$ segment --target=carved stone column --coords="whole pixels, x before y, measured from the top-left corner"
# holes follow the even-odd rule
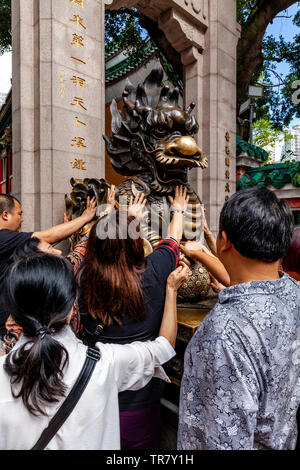
[[[13,157],[13,191],[16,196],[22,200],[24,214],[26,219],[23,225],[23,229],[30,229],[27,219],[34,220],[38,211],[35,195],[38,190],[38,183],[34,173],[37,166],[35,151],[35,121],[34,117],[35,107],[35,85],[38,78],[35,62],[34,48],[36,36],[36,31],[34,27],[34,12],[35,12],[33,0],[29,0],[26,5],[18,0],[12,0],[12,48],[13,52],[12,57],[12,129],[13,141],[12,145]]]
[[[201,149],[203,150],[203,105],[202,107],[203,99],[203,81],[202,77],[203,71],[203,57],[201,49],[191,46],[184,51],[181,55],[182,62],[184,66],[184,76],[185,90],[184,94],[185,98],[185,105],[187,106],[192,102],[196,102],[196,107],[194,111],[199,125],[199,130],[196,139]],[[203,185],[202,181],[204,172],[194,169],[190,171],[189,181],[191,185],[196,191],[203,202]],[[209,157],[208,153],[205,154]]]
[[[217,234],[219,215],[220,211],[225,201],[235,190],[236,89],[236,47],[240,29],[236,21],[236,6],[234,0],[191,1],[187,0],[183,1],[172,1],[172,8],[162,13],[158,20],[159,27],[163,30],[167,38],[172,45],[181,55],[181,59],[184,66],[184,83],[185,97],[184,102],[187,107],[192,100],[196,103],[195,113],[200,129],[197,137],[198,143],[208,158],[209,168],[203,171],[193,169],[190,173],[189,180],[206,206],[208,222],[212,230]],[[183,3],[187,9],[183,11]],[[191,10],[195,16],[191,17]]]
[[[209,166],[203,173],[203,201],[208,209],[208,221],[211,228],[216,234],[218,229],[219,214],[226,199],[236,191],[236,85],[237,43],[240,33],[240,27],[236,21],[236,0],[209,0],[209,27],[205,36],[205,43],[203,55],[203,68],[202,77],[203,89],[202,112],[203,116],[202,125],[203,130],[202,137],[202,149],[209,159]]]
[[[184,103],[187,108],[192,101],[197,105],[193,113],[196,117],[199,124],[199,131],[195,138],[201,148],[202,146],[202,134],[203,130],[202,119],[202,103],[203,99],[202,92],[202,85],[203,63],[202,53],[205,45],[205,32],[207,27],[204,21],[203,14],[197,21],[191,22],[187,15],[183,15],[181,11],[172,8],[161,14],[158,21],[159,28],[163,30],[169,42],[181,55],[181,59],[184,66]],[[192,170],[189,175],[189,182],[202,200],[202,171]],[[195,14],[203,11],[199,6],[201,2],[193,2],[191,6]],[[196,3],[198,4],[199,10],[194,8]],[[189,6],[189,2],[187,0],[184,5]],[[207,20],[206,14],[204,19]]]
[[[24,212],[23,230],[40,230],[61,222],[64,210],[64,196],[70,187],[70,178],[82,179],[86,177],[103,176],[105,171],[103,134],[104,130],[105,83],[104,62],[104,0],[79,1],[63,0],[12,0],[13,81],[13,152],[14,172],[13,191],[21,200]]]

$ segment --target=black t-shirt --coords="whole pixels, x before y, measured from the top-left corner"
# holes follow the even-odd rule
[[[147,267],[142,277],[142,281],[146,306],[148,314],[144,320],[139,323],[125,315],[121,326],[114,324],[104,329],[96,340],[106,343],[128,344],[134,341],[141,341],[154,340],[158,335],[161,323],[164,308],[165,296],[166,282],[169,275],[176,267],[177,261],[175,252],[167,246],[159,246],[152,254],[147,257]],[[124,411],[145,408],[158,401],[162,395],[164,388],[164,382],[154,377],[145,387],[137,391],[124,391],[119,394],[119,402],[120,410]],[[85,278],[84,271],[80,279],[81,289],[81,294],[79,298],[79,307],[81,319],[81,323],[84,327],[85,335],[85,339],[88,344],[95,342],[94,332],[97,326],[98,322],[89,315],[85,299]]]
[[[5,323],[9,315],[5,307],[3,296],[3,283],[9,264],[9,259],[16,247],[17,247],[23,243],[32,236],[33,233],[12,231],[7,229],[1,229],[0,232],[0,339],[4,333],[5,335]]]

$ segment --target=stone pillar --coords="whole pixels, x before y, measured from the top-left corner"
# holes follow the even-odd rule
[[[199,146],[203,150],[203,87],[202,75],[203,71],[203,61],[202,50],[195,47],[196,46],[191,46],[181,54],[182,61],[184,66],[185,99],[186,108],[192,102],[196,103],[196,107],[194,111],[199,125],[199,130],[196,137]],[[203,203],[203,183],[202,178],[203,174],[201,170],[192,169],[189,174],[189,183],[197,193]]]
[[[21,200],[24,212],[23,230],[42,230],[62,221],[64,209],[64,194],[70,191],[70,178],[81,179],[88,177],[102,177],[105,172],[104,145],[102,137],[104,133],[105,82],[104,61],[104,0],[12,0],[13,74],[13,136],[14,174],[13,191]]]
[[[203,71],[202,75],[203,91],[202,111],[203,115],[203,142],[202,147],[209,160],[209,166],[203,173],[203,201],[208,210],[208,221],[212,230],[217,234],[219,215],[225,200],[236,191],[236,68],[237,60],[236,53],[237,43],[240,33],[240,27],[236,21],[236,0],[209,0],[209,27],[205,36],[205,45],[203,53]]]
[[[38,190],[35,174],[35,147],[34,90],[37,77],[34,72],[34,45],[35,41],[34,32],[34,28],[33,1],[29,0],[26,5],[18,0],[12,0],[12,48],[13,52],[12,57],[12,130],[13,140],[12,144],[13,158],[13,181],[12,186],[13,192],[23,203],[23,211],[26,216],[27,221],[35,221],[35,212],[36,206],[35,195]],[[24,223],[23,230],[30,229],[28,223]]]
[[[204,153],[208,158],[209,165],[207,170],[192,169],[189,174],[189,183],[198,194],[207,209],[207,217],[210,228],[216,234],[218,230],[218,223],[220,211],[226,199],[235,191],[236,175],[236,48],[240,32],[240,28],[236,21],[236,0],[210,0],[186,1],[174,0],[172,4],[172,8],[160,14],[158,21],[158,25],[164,32],[168,40],[181,55],[181,59],[184,66],[184,100],[186,108],[192,101],[196,103],[194,113],[199,124],[199,131],[196,138]]]
[[[161,14],[158,20],[158,25],[163,31],[171,45],[181,54],[181,60],[184,66],[184,104],[186,108],[193,102],[196,106],[193,112],[199,124],[199,131],[195,137],[200,147],[202,147],[203,123],[203,108],[202,110],[203,94],[202,78],[203,68],[203,59],[202,54],[205,43],[205,32],[208,26],[206,13],[206,9],[200,7],[195,9],[196,2],[192,2],[190,6],[188,1],[184,3],[187,9],[183,14],[182,10],[172,8]],[[189,172],[189,182],[202,200],[202,173],[198,170],[193,170]],[[205,1],[202,1],[203,5],[207,5]],[[193,11],[194,16],[190,16]]]

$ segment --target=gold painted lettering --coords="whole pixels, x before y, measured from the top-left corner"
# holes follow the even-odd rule
[[[74,142],[70,145],[73,147],[75,147],[75,146],[79,148],[79,150],[83,150],[81,149],[86,148],[88,147],[85,144],[85,139],[81,137],[76,137],[71,141]]]
[[[73,99],[74,103],[69,103],[73,106],[79,106],[83,109],[86,110],[88,109],[84,106],[84,101],[83,99],[78,97],[74,97]]]
[[[74,13],[73,18],[74,19],[70,19],[70,21],[76,23],[76,25],[81,27],[85,30],[86,30],[86,26],[83,23],[83,18],[78,15],[75,15]]]

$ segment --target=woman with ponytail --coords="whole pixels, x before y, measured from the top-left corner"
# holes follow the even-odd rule
[[[32,415],[46,414],[44,406],[57,402],[65,395],[66,387],[62,380],[62,372],[68,361],[68,352],[64,346],[55,339],[57,334],[66,326],[66,320],[74,302],[76,293],[76,287],[72,271],[60,256],[46,256],[41,252],[37,251],[34,255],[28,256],[15,263],[12,267],[6,285],[6,296],[13,318],[23,329],[23,335],[13,353],[8,355],[4,364],[4,369],[11,379],[13,398],[21,397],[25,406]]]
[[[59,256],[41,253],[36,253],[19,259],[12,264],[6,280],[6,298],[13,318],[23,329],[23,335],[9,355],[0,358],[0,450],[28,450],[32,448],[67,395],[78,377],[85,359],[87,347],[76,337],[69,325],[72,308],[76,293],[76,287],[73,273],[68,263]],[[179,286],[186,278],[186,268],[178,268],[169,279],[168,299],[158,337],[154,341],[136,342],[130,345],[96,344],[100,351],[101,357],[95,368],[90,380],[74,410],[45,449],[66,450],[81,450],[120,449],[118,401],[118,393],[124,390],[136,390],[146,385],[153,375],[168,380],[160,365],[169,360],[175,353],[173,348],[176,336],[176,293]]]

